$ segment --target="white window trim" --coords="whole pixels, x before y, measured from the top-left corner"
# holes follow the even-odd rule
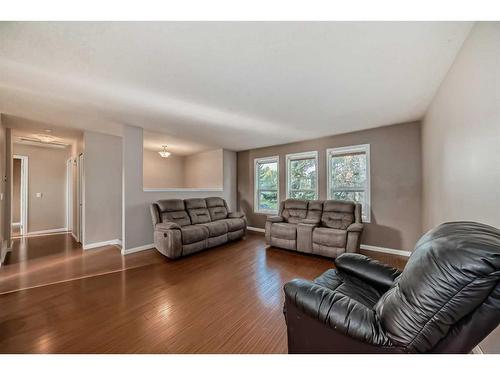
[[[279,209],[280,199],[280,186],[279,182],[280,178],[280,167],[279,156],[273,156],[258,158],[254,158],[254,173],[253,171],[254,179],[254,213],[265,214],[277,214]],[[259,210],[258,199],[258,186],[257,169],[257,165],[263,162],[277,162],[277,174],[278,178],[277,185],[277,206],[278,206],[277,210]]]
[[[308,158],[314,158],[315,160],[316,173],[315,184],[315,198],[313,199],[318,199],[319,195],[319,172],[318,155],[318,151],[309,151],[307,152],[295,153],[286,155],[286,199],[290,198],[290,161],[303,159]]]
[[[366,188],[366,214],[362,218],[365,223],[371,223],[371,183],[370,160],[371,160],[370,153],[370,144],[362,144],[360,145],[349,146],[334,148],[330,148],[326,150],[326,157],[327,179],[327,199],[332,199],[331,192],[331,179],[330,156],[341,155],[348,153],[353,153],[362,152],[366,153],[366,158],[367,162],[366,169],[367,176],[365,190]]]

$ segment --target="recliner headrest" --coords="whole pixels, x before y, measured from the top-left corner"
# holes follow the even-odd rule
[[[213,207],[226,207],[225,200],[219,197],[209,197],[205,199],[206,203],[206,206],[210,208]]]
[[[284,203],[284,208],[287,209],[299,209],[306,210],[308,205],[308,201],[304,200],[292,199],[286,199]]]
[[[184,201],[181,199],[170,199],[166,200],[161,200],[157,201],[157,202],[160,212],[166,212],[181,211],[185,210]]]
[[[186,209],[192,209],[203,208],[207,208],[207,205],[205,199],[201,198],[193,198],[189,199],[185,199],[184,201]]]
[[[444,337],[452,326],[483,303],[500,280],[500,230],[487,225],[471,222],[453,222],[443,224],[425,234],[417,243],[415,249],[404,270],[394,285],[377,303],[376,310],[388,335],[395,344],[407,347],[410,351],[427,352]]]

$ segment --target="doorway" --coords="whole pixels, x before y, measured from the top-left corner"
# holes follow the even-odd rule
[[[28,180],[29,176],[28,171],[28,156],[14,155],[13,158],[13,169],[12,171],[13,175],[12,182],[13,180],[12,203],[12,236],[22,236],[28,233]]]

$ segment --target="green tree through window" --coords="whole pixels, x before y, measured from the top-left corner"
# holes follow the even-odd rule
[[[279,203],[278,184],[279,186],[278,166],[278,162],[277,158],[271,158],[267,159],[257,160],[255,164],[256,170],[256,212],[273,213],[277,212]]]
[[[311,200],[317,199],[317,153],[315,152],[291,155],[287,156],[288,163],[287,167],[288,179],[288,198],[298,199]]]

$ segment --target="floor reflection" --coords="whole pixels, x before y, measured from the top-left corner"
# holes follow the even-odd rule
[[[281,298],[280,294],[283,284],[280,272],[276,268],[272,268],[268,263],[268,254],[266,249],[259,249],[257,255],[255,271],[255,279],[259,300],[266,306],[275,306],[280,303]]]

